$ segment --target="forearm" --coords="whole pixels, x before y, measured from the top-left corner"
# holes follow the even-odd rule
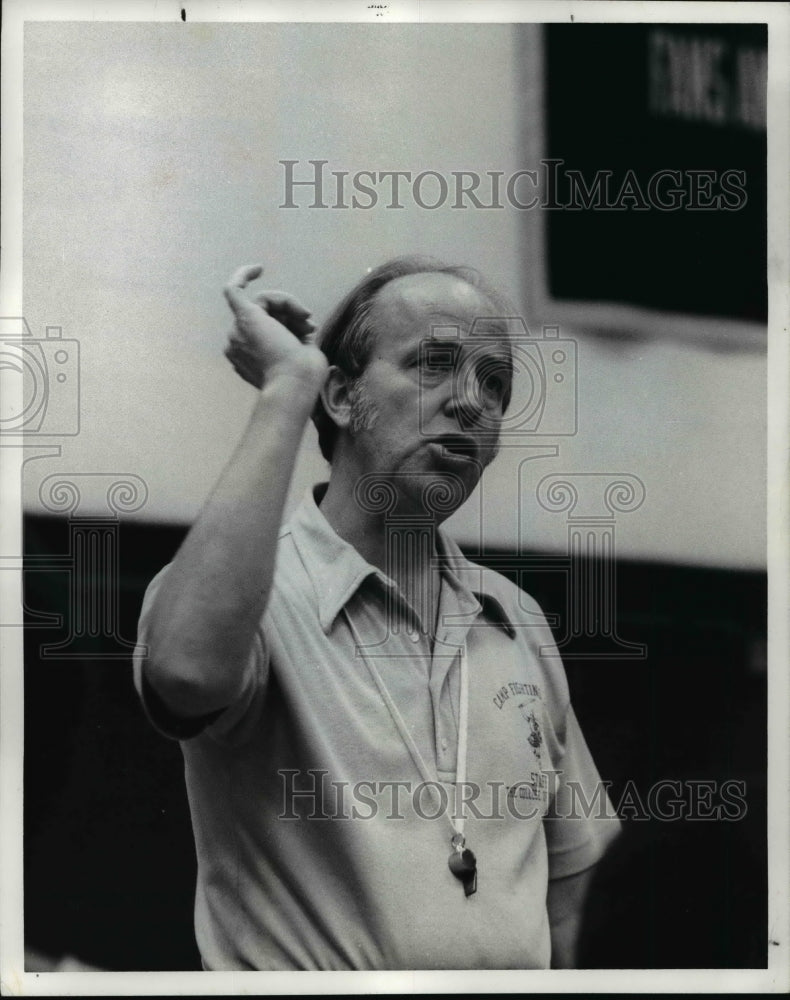
[[[580,914],[568,915],[562,920],[551,924],[551,968],[556,969],[577,969],[577,950],[580,925]]]
[[[258,626],[269,597],[284,506],[301,438],[325,374],[316,353],[270,372],[242,438],[164,578],[149,617],[146,676],[166,705],[182,715],[200,715],[227,706],[238,692]]]

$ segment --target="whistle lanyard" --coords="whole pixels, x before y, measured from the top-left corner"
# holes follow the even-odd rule
[[[452,829],[451,852],[448,862],[451,871],[463,884],[467,897],[476,891],[476,860],[474,855],[465,845],[464,831],[466,818],[463,794],[467,771],[468,714],[469,686],[467,648],[465,640],[460,650],[460,697],[456,771],[456,789],[461,788],[460,804],[456,793],[455,819],[443,807],[436,770],[432,773],[412,736],[373,659],[365,654],[364,647],[349,614],[344,608],[344,614],[355,642],[357,654],[362,657],[416,766],[425,785],[434,790],[439,802],[439,806],[445,813]]]

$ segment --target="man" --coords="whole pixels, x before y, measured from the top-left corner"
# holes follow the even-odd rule
[[[260,391],[248,427],[175,559],[150,586],[143,608],[134,676],[147,711],[161,731],[181,739],[198,859],[196,930],[204,967],[214,969],[538,968],[573,965],[576,934],[588,874],[617,830],[617,820],[585,818],[571,801],[574,784],[591,802],[600,784],[568,699],[566,679],[538,605],[501,576],[470,564],[438,525],[471,493],[497,449],[499,430],[510,396],[513,361],[501,301],[471,273],[408,257],[373,270],[340,304],[315,347],[309,312],[288,296],[267,292],[252,301],[242,291],[262,268],[242,268],[224,290],[236,322],[226,353],[240,375]],[[296,453],[311,412],[331,468],[330,482],[311,493],[284,528],[281,520]]]

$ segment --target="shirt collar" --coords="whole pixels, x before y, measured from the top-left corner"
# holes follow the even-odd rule
[[[503,628],[510,638],[515,638],[516,631],[506,611],[494,582],[497,578],[482,566],[471,561],[464,555],[456,542],[446,533],[440,529],[437,534],[438,547],[442,558],[442,572],[456,588],[471,594],[479,601],[478,611],[482,609],[493,622]]]
[[[328,633],[341,610],[370,576],[376,577],[385,588],[397,588],[396,583],[378,568],[366,561],[354,547],[335,532],[318,506],[326,490],[327,483],[322,483],[307,491],[289,522],[292,537],[303,564],[314,586],[318,603],[319,621],[324,632]],[[467,594],[467,610],[478,612],[483,608],[490,618],[513,638],[515,630],[500,600],[491,585],[488,573],[465,557],[455,541],[439,528],[437,542],[442,558],[442,572],[459,594]]]

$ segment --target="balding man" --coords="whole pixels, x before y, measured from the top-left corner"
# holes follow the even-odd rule
[[[565,676],[540,607],[504,577],[469,562],[439,525],[468,497],[497,451],[500,426],[510,399],[513,364],[504,303],[472,271],[404,257],[372,271],[340,303],[315,344],[309,312],[287,295],[265,292],[252,301],[243,290],[262,270],[243,267],[224,290],[236,322],[226,353],[239,374],[258,389],[257,403],[241,440],[173,562],[150,584],[141,618],[135,677],[146,711],[161,732],[181,740],[198,858],[195,925],[205,969],[360,969],[537,968],[573,966],[577,924],[589,873],[618,831],[597,774],[570,704]],[[332,475],[308,494],[286,525],[281,523],[297,450],[311,414]],[[597,802],[595,816],[580,813],[578,801]]]

